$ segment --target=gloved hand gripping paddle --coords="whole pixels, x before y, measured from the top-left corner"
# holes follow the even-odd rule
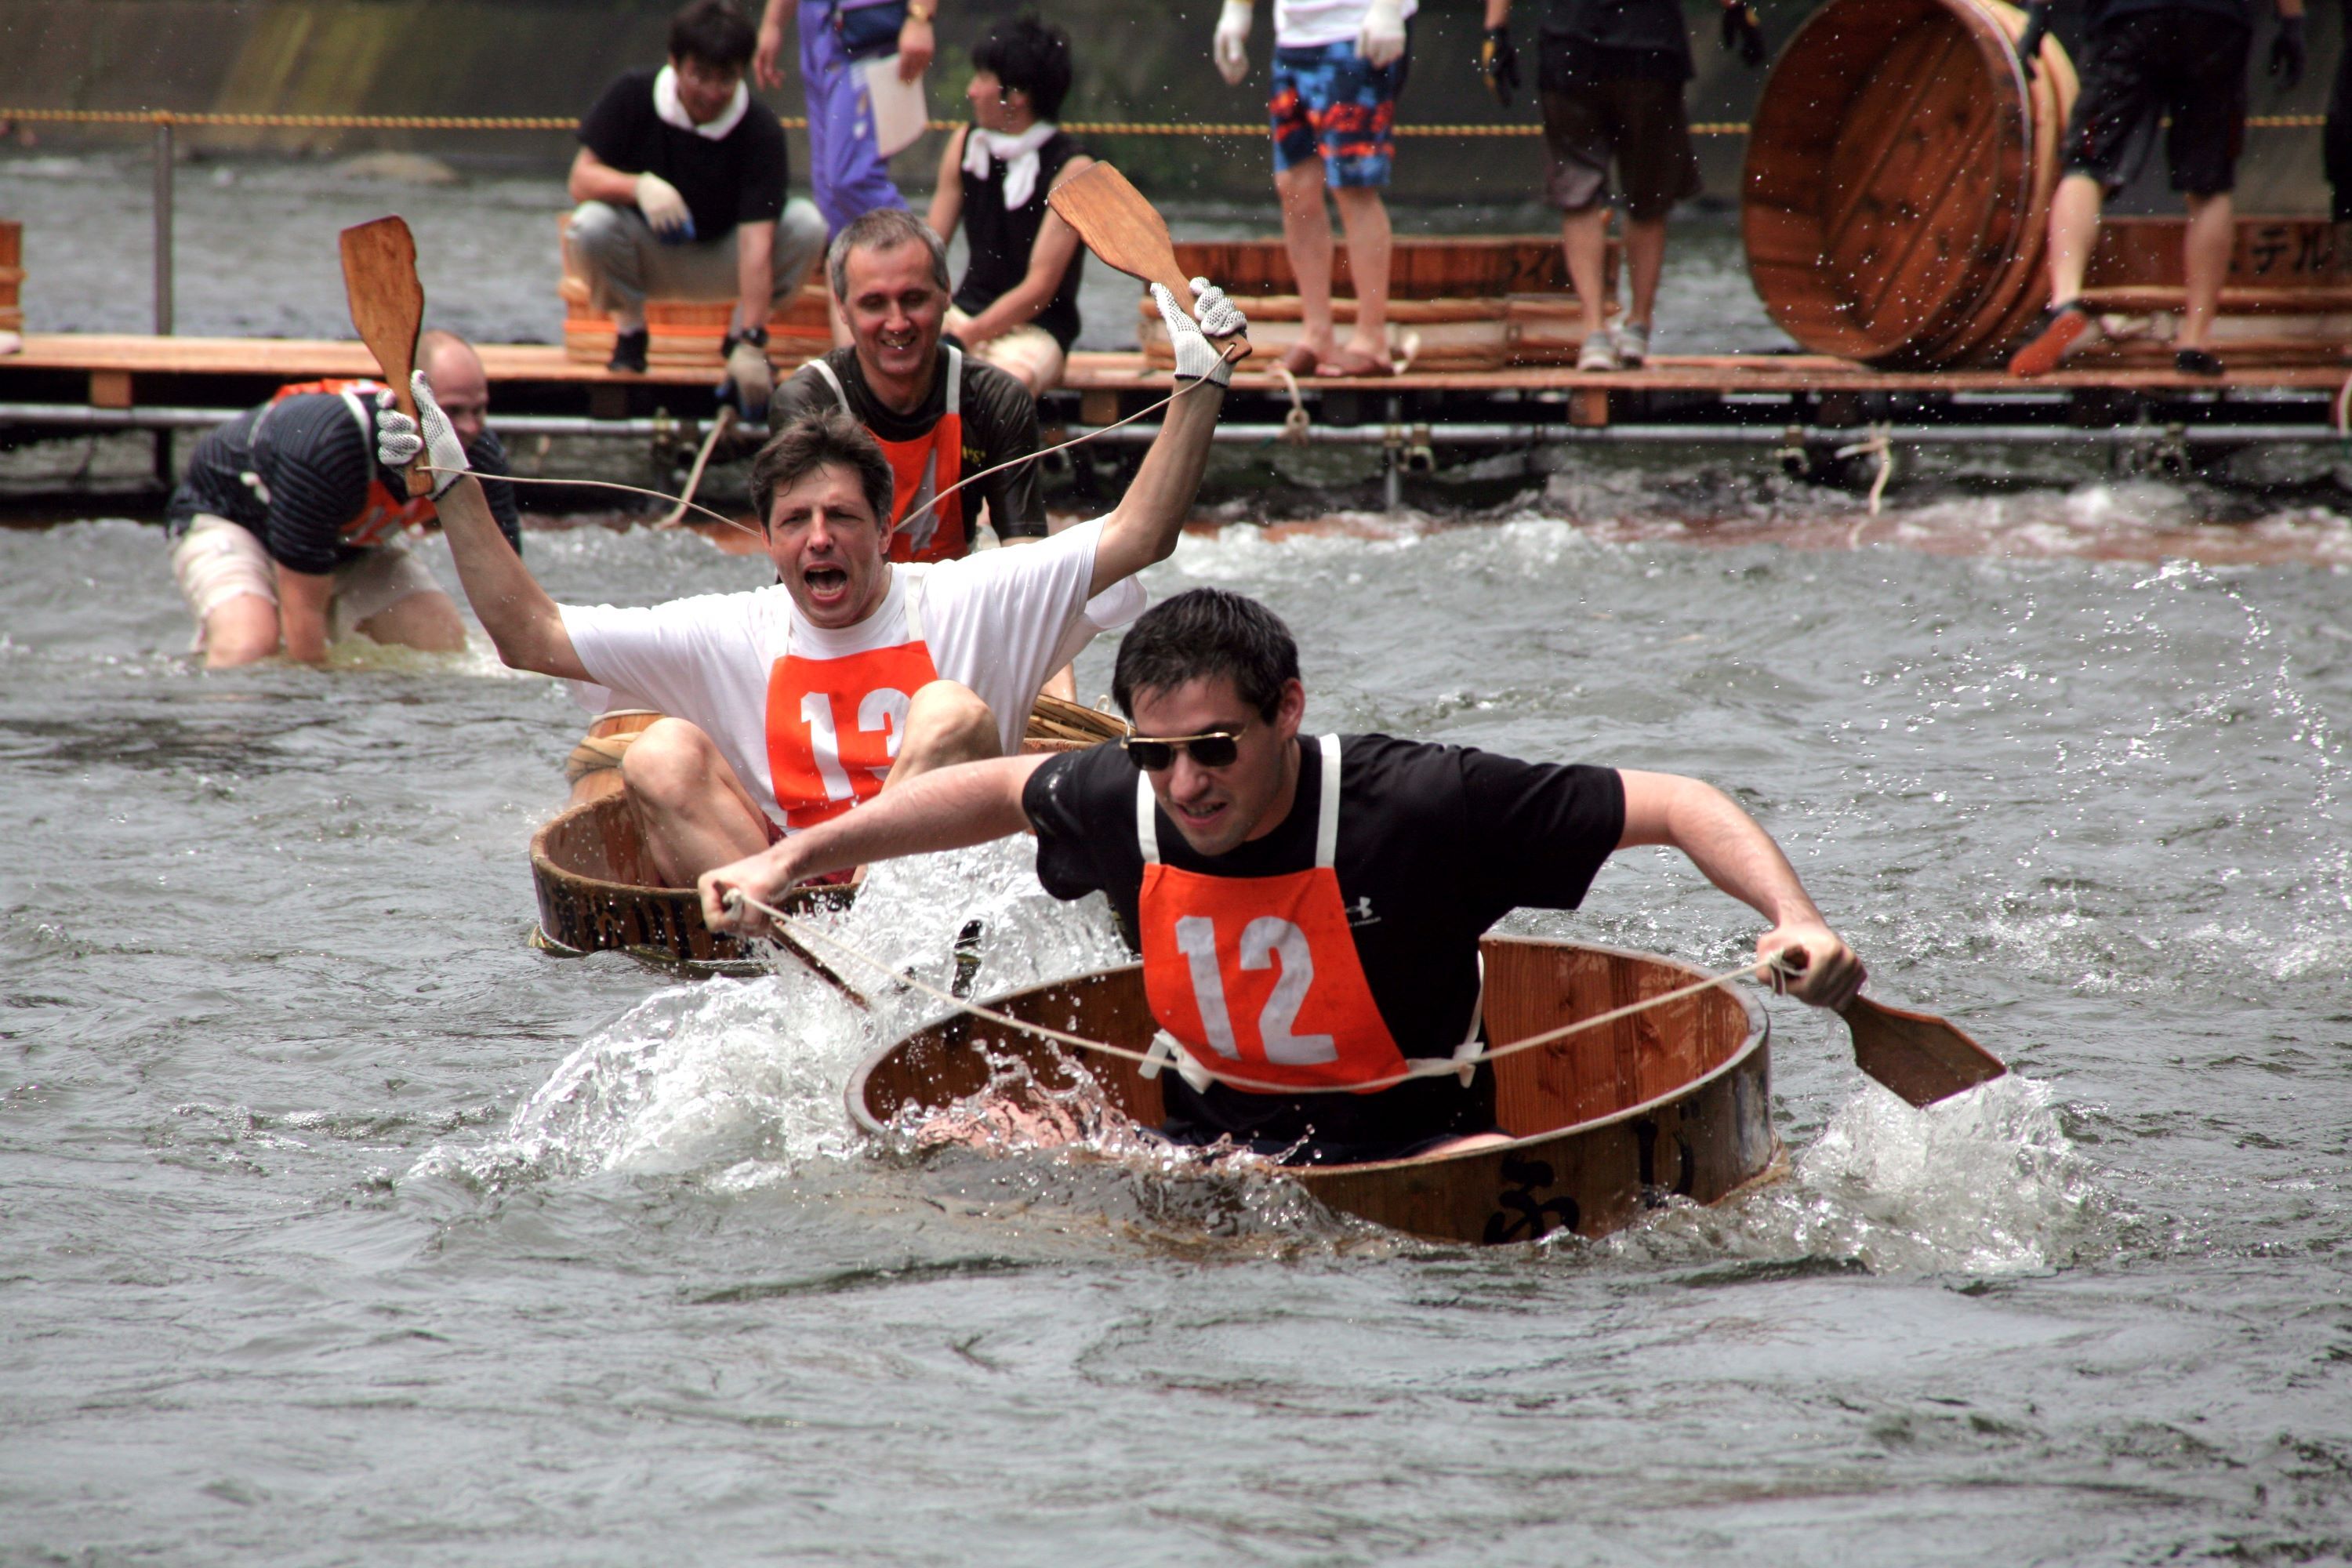
[[[1052,209],[1074,228],[1089,249],[1108,265],[1144,282],[1162,284],[1180,303],[1192,299],[1191,280],[1178,263],[1165,220],[1152,205],[1111,164],[1099,162],[1055,187],[1047,197]],[[1240,353],[1227,357],[1237,360],[1250,353],[1245,335],[1237,334],[1225,341],[1239,346]]]
[[[414,238],[404,220],[394,215],[341,230],[341,253],[352,320],[362,342],[373,353],[399,411],[414,420],[418,413],[411,391],[411,378],[425,306],[424,292],[417,276]],[[423,496],[432,491],[431,477],[411,468],[406,475],[409,496]]]

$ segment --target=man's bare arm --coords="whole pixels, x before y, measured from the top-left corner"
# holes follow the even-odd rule
[[[940,768],[895,785],[845,815],[797,834],[759,854],[702,874],[698,884],[705,920],[714,930],[757,933],[767,929],[766,918],[747,906],[739,913],[727,908],[726,894],[736,889],[772,905],[794,884],[810,878],[887,859],[972,846],[1027,830],[1028,822],[1021,802],[1028,780],[1045,756],[1017,756]]]
[[[568,194],[572,202],[599,201],[618,206],[633,205],[636,200],[635,176],[614,169],[583,145],[577,153],[568,178]]]
[[[468,601],[508,667],[579,680],[593,680],[574,652],[557,605],[536,582],[499,528],[478,480],[469,472],[435,502]]]
[[[775,225],[769,222],[740,223],[737,228],[739,298],[732,321],[737,330],[763,329],[767,326],[774,284],[772,261]]]
[[[927,217],[928,224],[944,243],[950,241],[960,222],[962,199],[961,185],[961,162],[969,131],[968,127],[950,134],[943,151]]]
[[[333,586],[332,574],[301,573],[273,563],[278,605],[281,639],[287,657],[305,663],[322,664],[327,657],[329,616]]]
[[[1097,548],[1094,574],[1088,591],[1090,596],[1171,555],[1198,491],[1225,390],[1211,382],[1185,383],[1189,388],[1168,407],[1161,428],[1126,493],[1106,521]]]
[[[1840,1008],[1859,991],[1866,973],[1849,947],[1831,931],[1780,847],[1761,827],[1722,792],[1698,780],[1678,775],[1626,770],[1620,773],[1625,799],[1625,823],[1619,847],[1657,845],[1678,848],[1718,889],[1753,908],[1773,924],[1756,947],[1759,961],[1783,950],[1801,949],[1806,961],[1803,974],[1787,983],[1790,993],[1815,1005]]]

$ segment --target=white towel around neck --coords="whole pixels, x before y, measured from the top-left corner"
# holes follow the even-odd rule
[[[1042,121],[1017,135],[996,132],[973,125],[968,133],[962,170],[976,179],[985,179],[992,159],[1006,164],[1003,194],[1007,212],[1024,206],[1035,192],[1041,165],[1039,151],[1060,130],[1056,123]]]
[[[675,68],[665,64],[655,78],[653,91],[657,117],[666,123],[713,141],[724,139],[740,122],[751,103],[748,88],[739,80],[734,95],[724,110],[710,122],[697,124],[684,108],[678,95]]]

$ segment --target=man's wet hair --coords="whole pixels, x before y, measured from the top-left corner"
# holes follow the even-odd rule
[[[757,44],[756,28],[733,0],[692,0],[675,15],[669,29],[667,47],[671,58],[690,58],[718,69],[741,69],[751,62]]]
[[[827,276],[835,300],[846,303],[846,267],[851,251],[860,249],[888,251],[908,243],[923,244],[930,256],[933,281],[943,293],[950,289],[946,247],[928,223],[903,208],[876,208],[857,217],[833,239],[827,254]]]
[[[1121,639],[1115,662],[1112,696],[1131,721],[1139,691],[1171,692],[1196,679],[1229,676],[1241,698],[1255,707],[1262,719],[1271,720],[1278,709],[1285,685],[1300,675],[1296,641],[1282,619],[1264,605],[1244,595],[1211,586],[1184,591],[1145,612]]]
[[[1030,15],[996,26],[972,51],[972,66],[994,74],[1003,89],[1025,90],[1039,120],[1055,121],[1072,83],[1071,43],[1066,32]]]
[[[865,499],[886,535],[891,525],[895,477],[875,437],[846,413],[834,408],[809,412],[789,421],[763,445],[753,460],[750,479],[751,493],[765,533],[774,498],[822,467],[839,466],[856,475]]]

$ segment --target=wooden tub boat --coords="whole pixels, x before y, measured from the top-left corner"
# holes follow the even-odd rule
[[[1751,995],[1718,986],[1494,1062],[1498,1118],[1512,1142],[1470,1152],[1376,1163],[1291,1168],[1287,1173],[1327,1205],[1399,1230],[1433,1238],[1486,1244],[1528,1240],[1559,1229],[1594,1238],[1622,1227],[1673,1194],[1710,1205],[1776,1173],[1783,1155],[1770,1121],[1768,1018]],[[1071,1086],[1076,1056],[1118,1110],[1148,1126],[1162,1119],[1160,1087],[1122,1058],[1080,1052],[961,1013],[877,1051],[858,1068],[846,1090],[849,1113],[867,1131],[882,1133],[909,1113],[945,1109],[990,1084],[992,1058],[1024,1062],[1034,1081],[1052,1091]],[[1518,936],[1486,939],[1487,1025],[1493,1044],[1500,1046],[1704,979],[1701,972],[1650,953]],[[1012,1016],[1141,1050],[1154,1032],[1138,964],[1023,990],[991,1005]]]
[[[567,956],[619,949],[646,959],[713,973],[757,971],[766,965],[753,952],[705,924],[695,889],[663,887],[654,880],[638,820],[623,796],[617,763],[628,740],[661,716],[648,710],[620,710],[598,717],[566,766],[573,792],[569,805],[533,834],[530,851],[540,920],[530,940],[542,951]],[[1033,710],[1023,749],[1034,752],[1077,749],[1118,735],[1120,724],[1115,716],[1042,695]],[[845,905],[853,890],[846,888],[794,889],[782,906],[794,913]]]

